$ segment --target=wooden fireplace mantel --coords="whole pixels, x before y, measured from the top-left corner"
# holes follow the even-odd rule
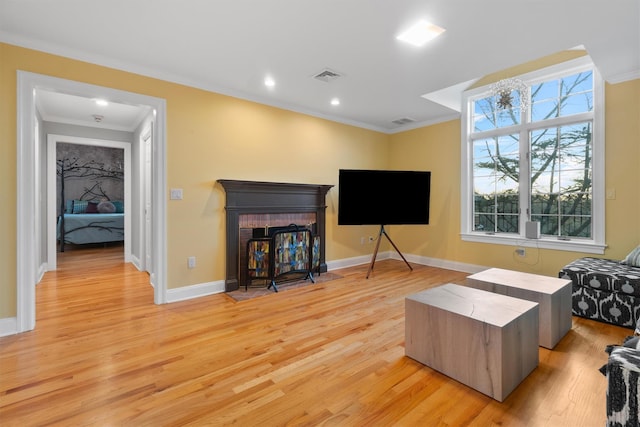
[[[248,214],[264,214],[315,213],[316,219],[317,233],[320,237],[320,272],[327,272],[325,253],[326,194],[334,185],[326,185],[247,181],[223,179],[216,181],[222,185],[226,193],[226,267],[225,290],[228,292],[239,288],[239,220],[241,215]]]

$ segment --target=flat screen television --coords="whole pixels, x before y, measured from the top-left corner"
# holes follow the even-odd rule
[[[429,224],[431,172],[427,171],[358,170],[347,169],[340,169],[339,174],[339,188],[338,225],[376,225]]]

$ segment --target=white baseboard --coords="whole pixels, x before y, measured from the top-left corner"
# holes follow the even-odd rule
[[[356,257],[343,259],[341,260],[327,261],[327,267],[328,271],[345,268],[356,266],[364,264],[369,264],[371,261],[372,254],[370,255],[360,256]],[[390,258],[390,252],[379,252],[377,255],[376,260],[382,260]]]
[[[224,292],[225,290],[224,280],[220,280],[220,281],[191,285],[178,288],[169,289],[167,290],[166,299],[167,303],[177,302]]]
[[[132,254],[131,257],[131,261],[130,261],[138,271],[143,271],[142,269],[142,265],[139,258],[136,256]]]
[[[36,274],[37,274],[36,283],[37,284],[41,281],[45,273],[49,270],[47,262],[43,262],[39,267]]]
[[[11,318],[6,318],[0,319],[0,337],[17,334],[18,333],[17,328],[17,320],[16,316]]]
[[[224,280],[192,285],[167,290],[167,303],[177,302],[214,294],[225,292],[225,285]],[[327,262],[327,269],[328,271],[350,267],[370,263],[371,259],[371,255],[362,256]],[[389,258],[389,252],[379,252],[377,258],[379,260]]]
[[[485,270],[491,267],[476,265],[428,257],[413,255],[411,254],[407,255],[403,254],[408,262],[428,266],[463,272],[471,274],[477,273]],[[327,266],[329,271],[370,263],[372,255],[368,255],[338,260],[328,261]],[[402,260],[399,254],[393,251],[388,251],[384,252],[379,252],[376,258],[376,261],[387,259]]]
[[[491,267],[488,267],[452,261],[409,254],[403,254],[408,262],[428,266],[463,272],[471,274],[478,273]],[[328,271],[371,263],[371,255],[357,257],[331,261],[327,261]],[[376,258],[376,261],[387,259],[402,260],[401,256],[396,251],[387,251],[383,252],[379,252]]]
[[[434,258],[412,255],[404,255],[408,262],[410,262],[422,265],[440,268],[474,274],[488,269],[489,267],[482,266]],[[401,260],[402,258],[396,253],[391,252],[391,258],[394,259]]]

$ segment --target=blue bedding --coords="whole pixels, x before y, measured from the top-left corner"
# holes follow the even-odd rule
[[[98,243],[124,241],[124,213],[118,213],[108,214],[106,213],[98,214],[64,214],[64,242],[76,244]],[[61,240],[61,229],[62,219],[60,216],[58,220],[57,233],[58,240]]]

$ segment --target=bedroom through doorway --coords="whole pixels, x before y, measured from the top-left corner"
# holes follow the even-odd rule
[[[49,236],[49,258],[53,259],[65,253],[68,257],[85,249],[105,247],[110,247],[112,253],[118,247],[122,252],[123,261],[131,258],[130,224],[131,220],[130,212],[126,212],[125,206],[131,207],[131,144],[124,142],[72,137],[60,135],[48,135],[48,184],[55,184],[48,187],[48,229],[54,232],[56,236]]]
[[[48,134],[47,139],[47,248],[49,263],[48,271],[57,269],[57,255],[69,249],[80,250],[84,247],[106,244],[113,245],[121,241],[124,262],[131,262],[132,257],[131,248],[132,195],[131,186],[131,144],[127,142],[103,140],[95,138],[83,138],[64,135]]]

